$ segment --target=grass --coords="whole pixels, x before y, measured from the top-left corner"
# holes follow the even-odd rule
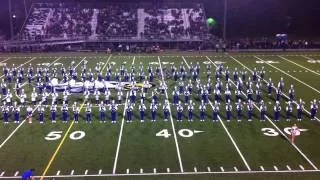
[[[187,112],[185,107],[184,114],[184,119],[182,123],[176,121],[177,117],[176,107],[171,105],[173,128],[170,118],[168,122],[163,121],[162,105],[166,98],[163,94],[159,96],[160,104],[156,123],[150,122],[151,114],[149,108],[151,93],[149,89],[147,103],[146,122],[140,123],[139,112],[135,106],[133,122],[129,123],[124,122],[121,135],[120,130],[122,125],[124,106],[119,106],[117,124],[106,123],[102,124],[98,121],[99,117],[98,108],[93,108],[93,124],[84,123],[84,108],[78,124],[74,124],[67,135],[65,141],[61,143],[62,137],[54,141],[48,141],[44,139],[50,132],[57,131],[63,137],[72,122],[63,125],[61,121],[60,108],[58,112],[58,123],[51,125],[50,120],[49,108],[46,109],[45,124],[41,125],[37,122],[38,112],[34,116],[34,124],[23,123],[0,149],[0,172],[5,171],[4,176],[11,176],[28,168],[35,167],[37,175],[42,175],[45,168],[49,167],[46,175],[56,175],[59,170],[61,175],[69,175],[73,169],[74,175],[83,175],[87,169],[87,175],[98,174],[99,170],[104,174],[112,174],[114,169],[116,174],[137,173],[153,173],[155,168],[157,173],[176,173],[180,172],[179,154],[184,172],[194,172],[196,167],[197,172],[207,172],[209,167],[212,172],[221,172],[221,166],[225,172],[234,171],[247,171],[248,169],[240,155],[241,153],[253,171],[261,171],[261,165],[267,171],[274,171],[274,165],[280,171],[287,170],[287,164],[293,170],[300,170],[300,164],[307,170],[313,170],[312,165],[306,159],[311,160],[316,167],[320,164],[320,147],[317,143],[319,134],[319,121],[310,121],[306,114],[301,122],[297,122],[293,117],[291,122],[285,122],[283,110],[280,122],[260,122],[258,109],[254,110],[255,117],[253,122],[248,122],[245,109],[242,122],[237,122],[234,111],[232,121],[226,123],[224,101],[221,106],[220,116],[232,139],[227,134],[221,123],[212,123],[212,108],[208,104],[206,112],[207,118],[205,122],[199,122],[199,99],[195,93],[191,98],[196,103],[194,122],[187,122]],[[72,61],[80,66],[77,70],[79,76],[81,69],[81,60],[85,57],[88,62],[87,67],[94,69],[97,62],[113,63],[116,70],[123,62],[128,70],[133,62],[137,72],[140,62],[146,67],[150,62],[155,62],[151,65],[155,71],[159,57],[161,62],[167,62],[167,69],[172,62],[178,68],[182,62],[186,68],[192,64],[199,62],[201,73],[200,77],[201,81],[206,81],[206,63],[220,61],[233,72],[234,68],[242,69],[243,65],[250,69],[264,67],[266,71],[266,78],[272,78],[275,84],[283,77],[285,81],[285,95],[291,83],[295,86],[296,99],[301,98],[306,102],[305,107],[309,111],[310,101],[315,98],[319,99],[319,93],[315,90],[320,90],[320,63],[311,63],[303,55],[318,60],[320,53],[251,53],[231,54],[235,59],[230,58],[230,54],[201,53],[183,53],[120,55],[115,54],[111,56],[103,54],[79,53],[18,54],[4,54],[0,56],[0,61],[10,58],[7,62],[7,66],[24,64],[25,70],[29,65],[28,61],[35,57],[31,62],[35,69],[39,63],[51,63],[59,57],[58,63],[62,63],[67,67]],[[109,177],[113,179],[211,179],[309,179],[317,179],[319,172],[271,173],[235,174],[168,175],[154,176],[135,176]],[[286,127],[291,127],[294,122],[301,128],[309,129],[297,138],[296,145],[300,152],[283,136],[267,136],[263,134],[262,128],[269,128],[282,130]],[[3,143],[18,125],[13,123],[0,124],[0,143]],[[264,101],[273,103],[268,105],[268,115],[272,121],[274,99],[267,96],[265,90],[263,96]],[[172,102],[172,91],[176,84],[171,78],[167,80],[169,101]],[[84,101],[81,95],[71,95],[70,104],[76,101],[80,104]],[[172,135],[167,138],[155,135],[164,128]],[[85,135],[82,139],[74,140],[70,138],[72,133],[79,135],[79,131],[83,131]],[[27,84],[24,88],[29,99],[33,86]],[[187,137],[181,136],[179,131],[191,131],[193,136]],[[272,61],[277,62],[271,64],[257,63],[257,57],[265,61]],[[73,177],[77,179],[106,179],[103,177]],[[237,151],[232,141],[233,139],[240,151]],[[157,76],[156,84],[158,85],[161,76]],[[110,120],[110,113],[107,109],[107,119]],[[22,118],[25,118],[24,108],[22,108]],[[294,63],[282,59],[278,55],[288,59]],[[72,119],[72,109],[69,109],[69,115]],[[173,129],[177,135],[175,140],[173,133]],[[57,151],[56,157],[52,158],[55,151]],[[214,77],[214,65],[211,73]],[[196,130],[203,132],[197,133],[192,133]],[[119,149],[117,159],[114,157]],[[180,96],[182,102],[185,97]],[[48,165],[51,159],[53,164]],[[283,102],[282,108],[286,107]]]

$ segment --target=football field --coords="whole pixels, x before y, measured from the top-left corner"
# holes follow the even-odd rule
[[[144,74],[148,75],[148,64],[155,70],[159,66],[161,73],[155,76],[155,86],[148,90],[146,97],[146,113],[145,122],[140,122],[139,103],[135,105],[133,112],[133,122],[127,124],[126,109],[130,91],[124,91],[124,99],[117,109],[117,123],[112,124],[110,120],[110,111],[107,107],[107,123],[99,122],[99,110],[95,103],[95,96],[91,96],[93,120],[91,124],[85,122],[85,101],[82,93],[70,95],[69,123],[62,123],[61,119],[60,106],[57,112],[57,123],[51,123],[49,105],[45,110],[45,122],[41,125],[38,120],[38,105],[34,105],[33,123],[29,124],[26,119],[26,108],[21,109],[22,120],[19,124],[13,123],[13,115],[10,111],[9,124],[0,123],[0,179],[19,179],[23,171],[29,168],[36,168],[37,179],[194,179],[308,179],[315,180],[320,178],[320,146],[318,142],[320,135],[320,115],[318,111],[316,120],[310,121],[310,102],[316,99],[320,104],[320,53],[315,52],[257,53],[235,53],[231,54],[215,53],[190,53],[144,54],[63,53],[33,54],[0,54],[0,66],[14,67],[22,66],[26,69],[31,65],[36,69],[41,66],[51,69],[55,67],[59,70],[62,64],[67,67],[72,63],[80,76],[83,63],[93,71],[99,62],[103,76],[107,72],[107,68],[112,64],[114,71],[124,64],[127,69],[135,66],[137,80],[139,66],[143,66]],[[173,103],[173,92],[179,81],[175,82],[172,76],[166,76],[164,68],[171,72],[170,66],[176,66],[179,72],[181,64],[188,70],[197,64],[200,66],[199,80],[203,82],[207,81],[207,65],[212,65],[211,80],[215,82],[215,68],[222,64],[230,70],[233,112],[231,121],[227,122],[224,94],[220,107],[219,119],[216,123],[212,120],[214,96],[210,93],[204,122],[200,121],[199,108],[201,103],[194,84],[194,92],[190,97],[195,104],[193,123],[189,122],[187,107],[184,107],[182,122],[178,122],[177,108]],[[254,105],[253,121],[249,121],[244,107],[242,121],[237,121],[234,103],[236,84],[232,74],[236,68],[240,71],[247,71],[247,77],[251,77],[254,69],[261,70],[263,66],[266,73],[262,83],[262,98],[267,106],[266,121],[261,122],[258,104]],[[300,98],[305,102],[302,121],[296,121],[296,104],[289,122],[285,120],[285,103],[289,97],[288,91],[292,83],[295,90],[295,102]],[[272,96],[268,96],[266,83],[271,77],[275,87],[282,77],[285,83],[281,103],[282,108],[280,121],[274,121],[275,88]],[[150,104],[152,97],[151,92],[158,87],[163,79],[169,87],[164,93],[158,93],[159,105],[155,122],[151,122]],[[301,131],[294,144],[290,142],[290,128],[295,122]],[[80,107],[79,123],[73,122],[71,105],[76,101]],[[35,85],[24,82],[23,87],[27,95],[27,104],[31,104],[30,95]],[[164,121],[162,106],[165,101],[170,103],[170,115],[168,121]],[[116,100],[116,90],[111,90],[111,96]],[[184,105],[184,94],[178,97]],[[187,75],[185,86],[192,77]],[[14,90],[14,82],[7,86]],[[241,98],[246,99],[247,94],[243,93]],[[14,95],[14,100],[19,101],[18,97]],[[0,79],[5,78],[1,72]],[[225,83],[224,75],[221,82]]]

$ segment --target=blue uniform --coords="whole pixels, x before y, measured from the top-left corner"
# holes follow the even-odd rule
[[[140,119],[142,123],[144,120],[145,113],[146,107],[144,104],[140,104],[139,108],[140,114]]]
[[[169,114],[169,104],[165,103],[163,107],[164,119],[166,122],[168,120]]]
[[[180,105],[178,105],[177,109],[177,113],[178,121],[182,122],[180,121],[182,121],[183,113],[183,107]]]
[[[290,119],[291,114],[293,109],[291,104],[288,104],[286,107],[286,118],[288,122]]]
[[[116,123],[117,113],[117,105],[115,104],[111,104],[110,108],[111,112],[111,119],[112,123]]]
[[[44,121],[44,107],[40,107],[39,110],[39,119],[40,123],[43,123]]]
[[[213,121],[217,122],[218,121],[219,113],[219,106],[216,104],[215,103],[213,110]]]
[[[73,106],[74,120],[77,124],[79,116],[79,110],[80,112],[79,107],[76,106],[76,104],[73,105]]]
[[[87,105],[86,108],[86,122],[91,123],[92,119],[91,110],[91,105]]]
[[[31,170],[27,170],[23,172],[22,177],[21,175],[22,180],[29,180],[33,175],[33,171]]]
[[[310,112],[311,110],[311,114],[310,118],[311,120],[315,120],[318,107],[318,105],[314,102],[312,103],[311,104],[311,108]]]
[[[297,105],[297,120],[300,121],[301,121],[302,117],[303,109],[303,103],[301,102],[300,101]]]
[[[156,104],[151,104],[150,109],[151,109],[152,121],[153,122],[157,121],[156,120],[157,106]]]
[[[14,107],[14,111],[13,109],[14,112],[14,116],[15,122],[19,122],[20,120],[20,107]]]
[[[126,110],[127,116],[127,122],[131,122],[132,120],[132,113],[133,107],[130,103],[130,106],[129,104]]]
[[[242,106],[241,102],[237,102],[239,103],[236,103],[237,119],[239,121],[241,121],[242,117],[242,113],[243,105]]]
[[[230,103],[229,102],[226,106],[226,109],[227,121],[230,121],[232,118],[232,107]]]
[[[56,106],[54,105],[53,104],[50,110],[51,110],[51,118],[52,122],[55,122],[56,120]]]
[[[274,119],[275,121],[279,121],[280,116],[281,106],[278,104],[277,103],[274,107]]]
[[[251,121],[252,121],[253,111],[254,107],[253,109],[253,104],[250,102],[249,102],[247,107],[248,109],[248,120]]]
[[[265,104],[261,104],[259,108],[260,112],[260,121],[265,121],[266,108]]]
[[[188,107],[188,121],[193,121],[193,110],[194,108],[192,104],[189,104]]]
[[[206,108],[204,104],[201,104],[199,108],[200,110],[200,121],[204,121],[205,117],[205,112]]]
[[[105,112],[106,109],[104,104],[100,104],[99,106],[100,116],[100,120],[101,122],[105,122],[106,119]]]

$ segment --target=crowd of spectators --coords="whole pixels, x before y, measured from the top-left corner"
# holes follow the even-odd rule
[[[151,7],[149,8],[145,8],[144,11],[147,14],[145,20],[144,18],[145,23],[143,36],[148,39],[177,39],[182,38],[187,35],[185,30],[183,17],[182,13],[182,9],[166,7],[162,8]]]
[[[101,6],[96,6],[80,4],[71,5],[62,3],[58,4],[50,3],[46,3],[32,7],[30,15],[24,28],[24,34],[28,37],[22,39],[38,39],[34,36],[41,36],[42,39],[54,39],[58,38],[67,39],[71,39],[75,37],[88,37],[100,39],[122,38],[123,37],[128,38],[160,39],[189,39],[196,36],[198,37],[204,33],[206,28],[204,10],[198,5],[184,7],[175,5],[161,5],[157,6],[151,5],[118,4],[104,4]],[[138,14],[141,8],[143,13]],[[139,24],[140,30],[138,35]]]
[[[197,36],[199,37],[205,35],[208,31],[207,25],[206,25],[205,21],[206,21],[205,17],[204,10],[200,5],[196,5],[194,8],[190,9],[187,10],[188,17],[190,25],[190,26],[187,30],[190,35],[193,36]]]
[[[228,48],[233,49],[296,49],[311,48],[315,48],[319,47],[319,44],[310,42],[311,41],[305,40],[296,40],[292,39],[284,40],[279,40],[275,38],[269,38],[263,37],[265,38],[245,38],[228,40],[226,44]]]
[[[41,36],[45,34],[46,27],[45,26],[46,20],[49,13],[50,9],[41,7],[34,7],[32,10],[32,12],[26,22],[21,34],[23,39],[31,39],[32,37]]]
[[[66,38],[64,39],[80,36],[89,37],[92,33],[91,26],[90,22],[92,18],[93,10],[88,8],[83,8],[79,6],[75,7],[66,7],[52,8],[53,14],[49,21],[47,25],[47,30],[46,34],[50,37],[57,38],[55,37],[62,38]]]
[[[137,23],[138,25],[137,9],[132,6],[109,5],[103,9],[99,9],[98,20],[98,22],[96,32],[100,37],[110,38],[117,37],[132,37],[137,36]]]

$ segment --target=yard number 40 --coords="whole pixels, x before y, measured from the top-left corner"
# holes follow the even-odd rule
[[[62,137],[62,133],[64,132],[61,131],[52,131],[46,135],[45,140],[52,141],[54,141],[60,139]],[[73,132],[69,135],[69,138],[72,140],[79,140],[85,137],[85,132],[83,131],[75,131]]]
[[[178,132],[178,133],[181,137],[188,138],[193,136],[195,132],[196,133],[204,132],[202,131],[193,131],[189,129],[180,129]],[[156,132],[156,136],[167,138],[169,138],[171,135],[168,130],[169,129],[164,129],[162,130],[157,133]]]

